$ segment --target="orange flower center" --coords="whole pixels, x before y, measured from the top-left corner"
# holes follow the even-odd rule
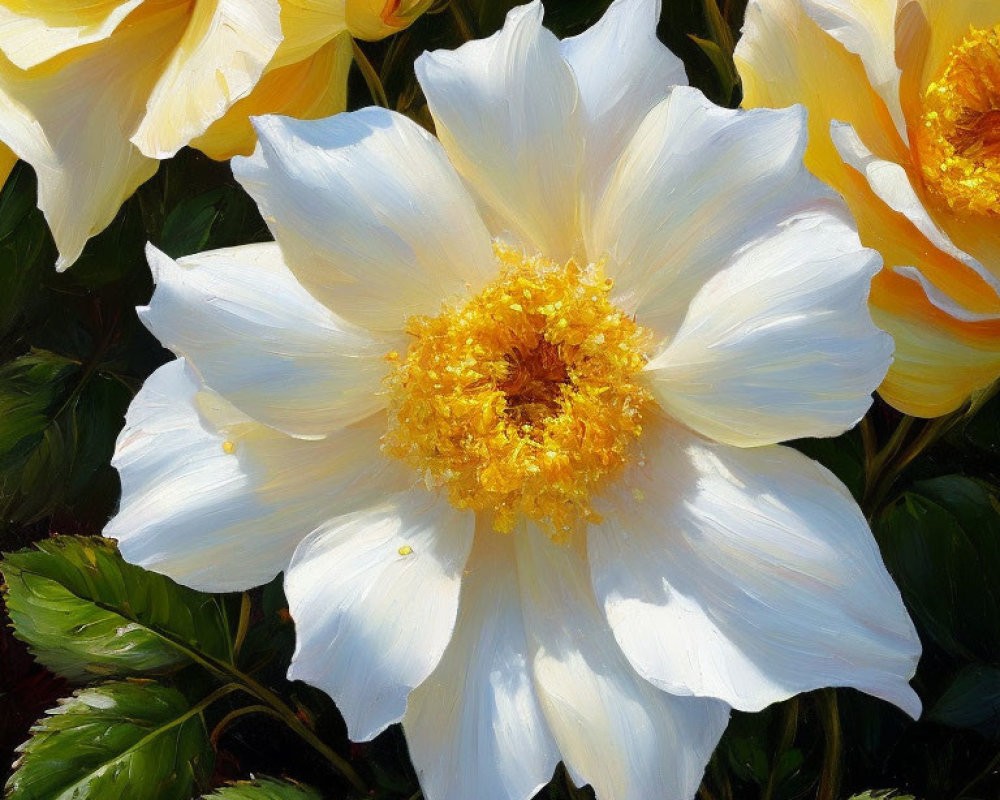
[[[991,29],[983,30],[972,28],[962,42],[953,48],[942,72],[928,87],[925,94],[922,125],[917,138],[919,155],[926,186],[955,212],[982,215],[1000,216],[1000,24]]]
[[[444,488],[454,506],[492,513],[494,529],[509,532],[522,515],[536,522],[556,541],[565,540],[577,522],[599,519],[590,504],[591,493],[621,470],[642,430],[642,411],[651,398],[637,379],[645,364],[650,335],[610,302],[611,281],[604,278],[601,265],[560,264],[497,246],[495,250],[501,269],[499,279],[462,305],[446,308],[436,317],[410,317],[406,327],[413,340],[403,359],[393,352],[387,357],[395,365],[387,381],[390,423],[382,445],[386,452],[415,466],[429,486]]]

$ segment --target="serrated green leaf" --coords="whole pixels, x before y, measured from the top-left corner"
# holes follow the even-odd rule
[[[6,583],[5,599],[17,638],[25,641],[42,665],[71,680],[88,680],[96,676],[129,675],[172,670],[191,663],[191,651],[204,653],[221,660],[231,659],[231,641],[225,613],[215,597],[180,586],[167,578],[124,562],[110,541],[96,537],[57,537],[40,542],[36,548],[8,554],[0,564]]]
[[[31,729],[32,737],[18,749],[22,754],[6,787],[7,800],[187,800],[196,788],[205,784],[215,760],[199,708],[192,708],[179,691],[147,681],[127,681],[82,689],[50,711]]]
[[[323,800],[322,795],[314,789],[290,781],[261,777],[252,781],[235,783],[218,789],[210,794],[205,796],[204,800]]]
[[[926,714],[927,718],[953,727],[976,730],[988,737],[993,737],[1000,733],[1000,667],[985,665],[969,665],[959,672],[943,694]]]
[[[853,795],[849,800],[917,800],[911,795],[903,795],[897,794],[895,790],[888,789],[884,790],[869,790],[860,794]]]
[[[952,657],[965,661],[990,662],[1000,650],[1000,615],[995,614],[1000,602],[1000,503],[994,490],[982,483],[962,476],[945,476],[916,483],[884,512],[877,522],[876,528],[884,559],[919,627],[922,637],[928,637]]]

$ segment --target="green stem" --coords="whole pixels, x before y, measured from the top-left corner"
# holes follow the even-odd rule
[[[705,778],[699,791],[699,796],[704,792],[703,800],[715,800],[715,796],[708,790],[708,777],[711,777],[723,800],[733,800],[733,791],[728,770],[720,763],[718,750],[712,755],[707,768]]]
[[[405,51],[405,45],[409,42],[410,30],[406,30],[392,37],[392,38],[382,63],[379,73],[379,78],[380,82],[383,87],[388,83],[395,69],[401,53]]]
[[[240,652],[246,637],[249,626],[250,615],[252,608],[251,599],[249,593],[244,591],[241,597],[241,605],[239,618],[233,646],[233,658],[235,662]]]
[[[239,708],[232,711],[225,715],[216,725],[210,735],[210,741],[213,748],[217,748],[218,739],[230,724],[241,717],[256,713],[264,713],[275,717],[275,712],[267,706],[259,705],[251,705]]]
[[[915,421],[913,417],[905,416],[896,427],[886,445],[880,450],[876,452],[866,461],[865,492],[866,497],[871,493],[881,473],[882,468],[895,454],[902,445]]]
[[[1000,765],[1000,751],[996,756],[991,760],[984,770],[979,773],[962,788],[955,796],[955,800],[961,800],[966,797],[973,787],[986,778]]]
[[[274,693],[248,675],[242,674],[236,667],[231,667],[231,676],[241,684],[245,690],[271,709],[272,715],[281,720],[301,738],[327,759],[330,764],[348,780],[354,788],[361,792],[367,792],[368,787],[347,761],[320,739],[298,716],[293,709],[286,704]]]
[[[703,781],[699,787],[697,794],[698,800],[716,800],[715,796],[712,793],[709,789],[706,782]]]
[[[464,11],[459,5],[460,0],[452,0],[448,7],[458,30],[464,41],[469,41],[476,38],[475,34],[466,16]]]
[[[911,417],[904,417],[887,446],[869,465],[866,471],[866,489],[862,506],[870,520],[886,503],[890,496],[890,492],[901,474],[914,459],[945,434],[964,417],[964,411],[955,413],[925,421],[923,426],[910,443],[904,445],[905,434],[909,432],[915,420]]]
[[[877,451],[876,436],[873,424],[869,416],[863,417],[859,426],[862,440],[864,455],[864,461],[866,472],[866,482],[869,467],[876,456]]]
[[[799,702],[796,696],[786,702],[784,710],[784,718],[781,736],[778,747],[775,752],[775,764],[779,761],[782,755],[789,750],[794,741],[798,726]],[[777,785],[777,772],[773,765],[761,800],[771,800]]]
[[[192,708],[190,712],[187,716],[189,717],[196,713],[201,713],[211,705],[223,697],[235,691],[241,691],[241,687],[234,683],[230,683],[218,688]]]
[[[918,456],[923,450],[950,430],[960,417],[957,414],[935,418],[929,422],[895,461],[894,466],[896,476]]]
[[[273,714],[324,757],[336,771],[360,792],[367,793],[368,787],[347,761],[328,746],[298,717],[296,713],[273,692],[234,665],[217,659],[207,654],[198,652],[185,643],[151,627],[145,626],[150,631],[216,676],[233,683],[271,709]],[[118,608],[92,600],[96,606],[128,619]]]
[[[842,753],[842,734],[836,692],[832,689],[826,689],[820,692],[817,699],[825,736],[824,759],[817,796],[817,800],[836,800],[839,790]]]
[[[361,71],[373,100],[375,104],[384,108],[389,108],[388,99],[378,74],[358,44],[356,40],[352,39],[352,44],[354,59]]]

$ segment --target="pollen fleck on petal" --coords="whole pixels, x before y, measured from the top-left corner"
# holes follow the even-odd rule
[[[413,550],[411,546],[407,545],[399,546],[397,553],[401,556],[407,556],[412,554]]]
[[[944,200],[954,212],[981,215],[1000,216],[1000,25],[985,30],[972,28],[964,40],[953,48],[940,75],[928,87],[925,93],[921,125],[916,134],[918,154],[925,183],[932,194]]]
[[[388,378],[389,422],[382,449],[416,468],[428,486],[443,488],[455,507],[491,512],[495,530],[508,533],[522,516],[534,521],[555,541],[564,541],[579,522],[597,522],[590,496],[620,472],[642,430],[642,415],[652,398],[639,380],[652,336],[610,302],[611,282],[604,277],[602,263],[582,267],[574,260],[562,264],[497,245],[494,250],[501,269],[499,279],[462,305],[445,306],[437,317],[413,316],[406,323],[412,341],[404,357],[395,362]]]
[[[231,440],[225,440],[222,444],[222,448],[225,454],[231,455],[235,453],[236,449],[236,444]]]

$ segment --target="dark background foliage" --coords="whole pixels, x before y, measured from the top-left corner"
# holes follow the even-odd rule
[[[351,744],[332,701],[316,690],[283,679],[294,639],[279,581],[241,596],[203,596],[124,564],[106,544],[86,537],[98,534],[115,509],[120,485],[109,461],[129,401],[147,376],[170,357],[138,322],[133,308],[148,301],[153,288],[142,250],[148,239],[172,256],[269,239],[259,214],[227,166],[184,150],[133,196],[69,272],[54,273],[55,249],[36,203],[31,167],[20,163],[0,195],[0,547],[7,590],[0,636],[0,773],[6,772],[34,722],[41,720],[6,791],[16,800],[46,800],[77,780],[85,798],[185,798],[217,788],[219,800],[417,797],[417,785],[398,726],[366,745]],[[859,429],[832,440],[802,441],[799,448],[836,471],[861,502],[922,638],[924,653],[915,684],[926,708],[917,724],[886,704],[850,690],[813,692],[755,714],[736,714],[708,770],[701,800],[885,797],[872,789],[893,789],[927,800],[991,800],[1000,794],[1000,404],[983,398],[954,416],[933,422],[906,419],[878,402]],[[386,42],[360,45],[382,80],[389,105],[431,125],[411,65],[421,51],[489,34],[501,25],[510,0],[443,0],[409,29]],[[722,105],[740,102],[730,54],[741,23],[743,0],[665,0],[659,35],[686,63],[691,81]],[[561,36],[579,33],[601,15],[609,0],[546,0],[546,24]],[[560,772],[540,796],[553,800],[580,797]],[[369,87],[356,69],[351,82],[352,107],[370,104]],[[50,766],[76,757],[72,780]],[[263,773],[289,779],[227,785]],[[357,773],[357,787],[340,775],[344,761]],[[133,789],[124,788],[138,770],[145,778]],[[133,649],[120,653],[123,629]],[[61,714],[42,718],[62,698]],[[75,745],[59,725],[78,732]]]

